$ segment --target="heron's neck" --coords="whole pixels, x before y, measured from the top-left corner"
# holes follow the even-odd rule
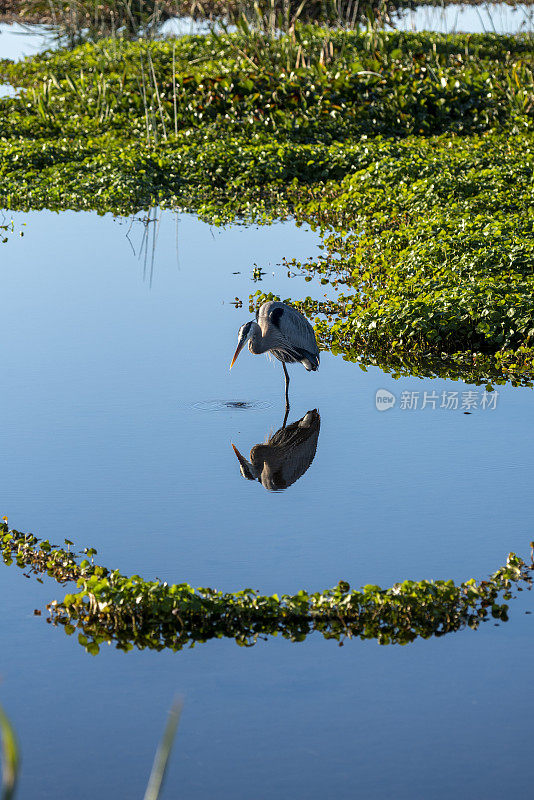
[[[256,322],[252,323],[251,332],[248,344],[249,350],[254,354],[261,354],[265,352],[269,349],[270,345],[266,337],[262,336],[262,331],[259,325]]]

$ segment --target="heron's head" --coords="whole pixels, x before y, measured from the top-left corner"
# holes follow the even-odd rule
[[[258,472],[254,465],[250,462],[245,459],[237,449],[232,442],[232,447],[240,465],[240,471],[243,477],[249,480],[254,480],[258,478]]]
[[[235,362],[239,354],[245,345],[248,339],[252,336],[253,332],[253,325],[255,324],[251,321],[246,323],[241,326],[238,332],[238,343],[232,360],[230,366],[230,370]]]

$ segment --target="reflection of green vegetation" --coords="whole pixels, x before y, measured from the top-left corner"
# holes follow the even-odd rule
[[[8,240],[7,233],[13,233],[14,229],[14,224],[15,223],[11,222],[6,224],[0,224],[0,242],[5,244]]]
[[[122,37],[157,36],[160,23],[172,17],[192,18],[205,22],[218,20],[225,24],[249,25],[265,33],[275,35],[277,31],[291,29],[295,22],[314,22],[335,27],[354,27],[360,25],[383,25],[394,20],[401,10],[421,5],[442,7],[451,3],[478,5],[483,0],[361,0],[356,3],[345,0],[226,0],[161,0],[79,0],[75,3],[70,0],[9,0],[0,7],[0,13],[24,22],[53,23],[57,37],[70,44],[97,39],[119,33]],[[532,6],[533,0],[505,0],[510,6]],[[492,15],[486,5],[486,19],[490,28]],[[523,26],[531,23],[530,14],[524,13]]]
[[[400,8],[413,7],[415,0],[361,0],[356,4],[349,1],[339,2],[331,0],[224,0],[164,0],[81,0],[22,0],[11,1],[10,8],[23,21],[53,23],[56,34],[60,40],[73,44],[115,35],[118,31],[122,37],[157,36],[161,22],[173,17],[192,18],[205,22],[218,20],[227,25],[246,25],[274,36],[281,30],[286,31],[292,27],[297,19],[301,22],[310,21],[341,27],[388,22]]]
[[[452,581],[405,581],[385,590],[372,584],[353,591],[343,580],[334,588],[321,593],[299,592],[295,595],[263,596],[250,589],[228,594],[208,588],[194,589],[187,584],[171,585],[157,581],[145,581],[137,575],[128,577],[92,563],[95,550],[84,551],[92,558],[80,561],[71,551],[56,547],[31,535],[9,530],[5,524],[0,527],[0,543],[5,563],[48,575],[61,583],[76,581],[78,590],[49,605],[52,622],[64,626],[67,635],[79,631],[78,640],[92,655],[98,653],[100,644],[113,641],[119,649],[129,651],[132,647],[176,650],[215,638],[233,637],[239,645],[250,646],[263,636],[279,634],[292,641],[301,641],[316,630],[326,638],[341,641],[348,637],[375,639],[382,644],[406,644],[418,638],[443,635],[467,626],[474,628],[488,618],[507,620],[508,606],[501,600],[510,600],[513,585],[530,584],[531,567],[511,553],[506,564],[485,581],[470,580],[457,585]]]
[[[489,35],[445,36],[434,34],[331,32],[298,25],[293,34],[271,39],[256,32],[190,37],[174,42],[126,42],[111,40],[48,54],[17,64],[0,62],[0,78],[22,88],[19,97],[0,100],[4,123],[0,145],[0,200],[6,207],[92,208],[127,212],[156,203],[193,208],[216,221],[237,215],[273,217],[292,213],[301,221],[319,226],[325,236],[326,256],[304,267],[349,292],[318,308],[326,316],[317,325],[325,345],[352,358],[384,361],[393,371],[424,362],[426,372],[483,381],[529,382],[534,365],[533,184],[534,52],[532,38]]]
[[[422,377],[439,377],[479,385],[485,384],[488,390],[492,390],[494,385],[501,385],[509,382],[514,386],[532,386],[534,379],[534,350],[530,348],[521,348],[516,351],[501,351],[494,355],[460,353],[439,355],[426,352],[406,352],[400,347],[389,349],[386,344],[375,349],[359,348],[355,343],[343,345],[336,342],[329,345],[331,352],[340,354],[347,360],[356,362],[364,369],[369,366],[377,366],[395,378],[407,375]]]

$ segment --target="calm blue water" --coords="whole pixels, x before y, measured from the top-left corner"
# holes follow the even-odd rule
[[[342,578],[354,585],[424,578],[482,578],[502,564],[511,549],[525,556],[533,535],[531,507],[534,460],[531,389],[501,388],[495,409],[432,409],[431,396],[473,390],[481,403],[483,389],[441,380],[393,379],[376,368],[366,371],[324,352],[318,374],[292,369],[290,423],[317,407],[322,420],[315,459],[304,475],[283,493],[242,478],[231,442],[245,455],[283,422],[283,375],[279,364],[245,352],[229,372],[239,326],[250,318],[247,296],[258,288],[288,297],[319,296],[325,288],[288,275],[279,263],[283,256],[303,259],[318,252],[316,235],[287,223],[270,227],[213,229],[189,215],[162,214],[159,223],[151,223],[146,264],[142,224],[89,214],[43,212],[14,215],[16,232],[0,250],[2,312],[0,449],[2,453],[0,509],[15,527],[61,543],[65,537],[99,550],[98,561],[127,573],[230,590],[251,586],[265,592],[325,589]],[[32,612],[63,593],[55,583],[28,581],[18,569],[0,568],[3,644],[0,656],[0,698],[17,729],[25,758],[19,800],[142,796],[166,713],[176,693],[185,696],[185,705],[164,798],[355,798],[498,798],[504,793],[530,794],[532,615],[530,594],[525,593],[511,606],[511,621],[400,648],[350,641],[343,648],[314,636],[299,646],[275,639],[245,650],[228,641],[216,641],[179,654],[138,652],[125,655],[105,646],[97,659]],[[397,399],[393,409],[379,413],[374,400],[378,389],[390,390]],[[402,392],[419,393],[417,410],[403,409]],[[251,280],[255,263],[266,271],[260,284]]]
[[[443,33],[508,33],[512,34],[521,33],[533,33],[533,12],[531,6],[523,3],[514,4],[483,2],[476,5],[462,5],[454,3],[445,6],[421,5],[414,9],[408,9],[401,13],[395,23],[397,29],[412,31],[435,31]]]

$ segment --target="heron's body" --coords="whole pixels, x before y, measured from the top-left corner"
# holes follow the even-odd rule
[[[306,318],[298,311],[281,302],[271,301],[263,304],[259,309],[256,316],[257,324],[261,331],[261,337],[258,349],[258,337],[252,337],[249,341],[249,350],[254,353],[259,352],[269,352],[280,361],[287,363],[301,362],[308,371],[316,371],[319,366],[319,352],[313,328]]]
[[[240,329],[238,335],[238,345],[231,364],[231,367],[247,341],[250,352],[254,354],[269,353],[282,362],[286,381],[286,405],[288,405],[288,392],[289,378],[285,364],[300,362],[309,371],[316,371],[319,366],[319,352],[313,327],[301,313],[284,303],[276,301],[268,301],[260,307],[256,315],[256,320],[244,324]]]

